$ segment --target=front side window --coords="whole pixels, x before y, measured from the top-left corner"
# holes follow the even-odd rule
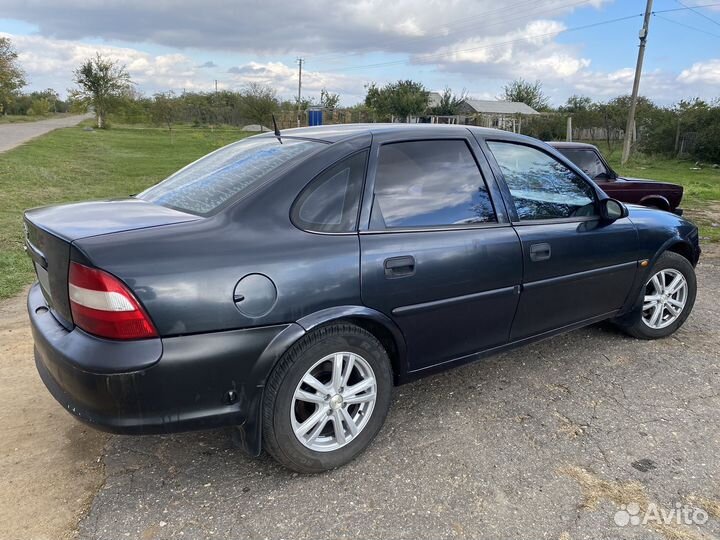
[[[282,144],[276,139],[267,137],[257,138],[253,137],[226,146],[192,163],[161,182],[141,193],[136,197],[156,204],[200,215],[210,215],[227,203],[262,183],[290,161],[308,154],[325,144],[317,141],[284,139]]]
[[[334,233],[355,231],[356,226],[359,203],[365,172],[368,151],[362,151],[341,161],[320,174],[303,190],[293,207],[292,220],[299,227],[310,231]]]
[[[431,140],[395,143],[383,145],[380,149],[374,188],[374,201],[371,217],[371,229],[381,229],[447,226],[495,222],[496,218],[486,185],[467,143],[463,140]]]
[[[502,171],[504,179],[510,191],[520,221],[596,216],[597,211],[595,205],[595,193],[592,187],[582,178],[551,156],[533,147],[513,143],[488,141],[488,145]]]
[[[591,149],[559,148],[559,152],[561,153],[586,173],[591,178],[596,178],[603,175],[607,176],[608,174],[605,166],[595,151]]]

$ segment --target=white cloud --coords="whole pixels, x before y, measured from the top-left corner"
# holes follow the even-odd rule
[[[99,53],[125,65],[139,91],[146,94],[171,90],[176,92],[189,91],[210,91],[214,89],[214,81],[218,78],[218,88],[223,89],[237,89],[250,82],[258,82],[272,86],[282,98],[296,95],[297,83],[297,68],[280,62],[257,63],[253,62],[231,69],[226,75],[215,69],[210,69],[209,62],[201,65],[188,56],[179,53],[155,55],[132,48],[88,44],[76,41],[53,39],[40,36],[11,35],[0,32],[0,36],[7,36],[11,39],[19,54],[19,61],[26,73],[33,89],[51,87],[63,94],[65,90],[73,87],[73,71],[86,59]],[[306,70],[303,74],[303,94],[318,99],[321,88],[327,88],[340,94],[345,104],[353,104],[364,96],[363,80],[345,76]]]
[[[131,76],[142,91],[149,92],[169,90],[210,90],[210,82],[207,76],[201,73],[193,60],[182,54],[153,55],[133,48],[102,45],[94,45],[73,41],[53,39],[37,36],[0,34],[10,37],[19,54],[19,62],[27,73],[33,87],[52,87],[61,92],[73,86],[71,73],[87,58],[94,56],[97,52],[114,60],[126,65]]]
[[[704,84],[720,86],[720,58],[695,63],[689,68],[682,71],[677,79],[684,84]]]
[[[573,76],[590,65],[590,60],[577,56],[576,47],[555,43],[554,36],[566,28],[564,24],[550,20],[539,20],[529,23],[523,28],[509,32],[503,35],[468,39],[440,49],[431,55],[423,56],[416,56],[415,60],[421,63],[439,63],[442,69],[449,71],[471,71],[495,78],[510,78],[521,76],[527,79],[555,79]]]
[[[297,92],[297,65],[274,60],[269,53],[292,52],[285,59],[299,55],[309,57],[303,73],[304,95],[317,97],[322,87],[341,94],[343,105],[351,105],[364,98],[364,85],[372,80],[380,84],[399,78],[414,78],[435,89],[449,83],[457,92],[464,86],[476,97],[494,98],[506,82],[519,77],[542,81],[554,104],[561,104],[571,93],[582,93],[598,99],[630,93],[634,59],[629,58],[625,68],[601,72],[590,61],[590,52],[583,49],[581,36],[574,44],[555,37],[567,28],[561,18],[578,8],[601,8],[614,0],[593,0],[584,4],[562,0],[359,0],[351,2],[320,0],[246,0],[239,4],[220,0],[73,0],[2,0],[4,17],[26,21],[38,27],[37,35],[11,35],[33,88],[53,87],[61,92],[72,86],[72,70],[97,51],[125,63],[141,91],[147,94],[168,90],[211,91],[217,78],[219,89],[236,89],[251,81],[272,85],[282,97],[292,98]],[[677,71],[645,70],[640,92],[666,104],[690,95],[713,97],[720,83],[720,59],[710,59]],[[395,70],[352,69],[353,65],[385,62],[409,57],[410,68],[404,65]],[[143,50],[149,43],[170,47],[171,54],[154,54]],[[241,55],[242,63],[228,71],[228,51]],[[132,43],[125,48],[101,43]],[[89,38],[101,45],[83,42]],[[686,0],[695,4],[703,0]]]
[[[595,0],[583,4],[561,0],[363,0],[349,2],[326,0],[247,0],[238,3],[219,0],[100,0],[3,0],[2,17],[21,20],[37,26],[41,34],[50,37],[74,40],[90,38],[130,42],[148,42],[167,46],[242,52],[344,53],[359,51],[377,51],[415,53],[429,51],[480,31],[488,35],[501,35],[530,20],[565,15],[580,7],[599,7],[613,0]]]

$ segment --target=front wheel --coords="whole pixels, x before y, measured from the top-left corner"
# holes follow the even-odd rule
[[[665,252],[659,258],[650,272],[650,276],[640,294],[641,309],[638,309],[630,325],[624,328],[632,336],[642,339],[656,339],[665,337],[674,333],[686,320],[693,308],[696,296],[697,286],[694,269],[687,259],[673,252]]]
[[[384,348],[374,336],[363,329],[351,324],[334,324],[320,328],[302,339],[283,356],[269,378],[266,388],[263,411],[263,441],[265,449],[278,461],[290,469],[304,473],[314,473],[338,467],[352,460],[369,445],[382,427],[391,402],[392,376],[389,359]]]

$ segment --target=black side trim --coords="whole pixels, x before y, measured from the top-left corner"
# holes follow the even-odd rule
[[[392,314],[396,316],[401,316],[457,304],[471,301],[482,298],[486,299],[513,294],[519,294],[520,286],[512,286],[503,288],[460,296],[405,306],[399,307],[392,310]]]
[[[607,273],[612,273],[631,268],[636,268],[638,265],[638,261],[630,261],[632,262],[622,263],[610,266],[584,271],[545,279],[527,283],[522,286],[529,289],[539,287],[543,287],[549,285],[553,285],[567,281],[572,281],[583,278],[590,277]]]

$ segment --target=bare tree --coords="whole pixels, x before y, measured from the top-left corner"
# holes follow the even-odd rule
[[[72,92],[73,98],[80,100],[94,108],[97,128],[105,128],[107,114],[132,85],[131,78],[124,65],[96,53],[95,57],[87,60],[78,68],[74,72],[74,82],[80,87]]]
[[[271,114],[279,109],[279,103],[274,89],[268,86],[258,83],[253,82],[245,86],[241,92],[241,106],[243,114],[245,117],[263,126],[267,124],[271,119]]]

